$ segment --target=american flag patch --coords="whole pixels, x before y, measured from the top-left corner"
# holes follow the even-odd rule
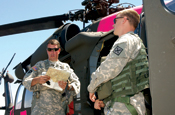
[[[39,69],[35,66],[34,66],[31,68],[35,71]]]

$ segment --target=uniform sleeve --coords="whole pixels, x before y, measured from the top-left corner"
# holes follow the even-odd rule
[[[92,93],[94,93],[100,85],[102,83],[104,83],[115,77],[122,71],[124,67],[127,63],[131,54],[132,51],[129,50],[128,42],[127,39],[123,39],[119,41],[116,41],[110,51],[110,52],[107,56],[106,60],[103,62],[101,64],[97,69],[96,71],[92,73],[91,77],[91,81],[88,87],[88,91]]]
[[[71,74],[69,78],[70,86],[71,84],[74,89],[74,94],[72,95],[75,95],[79,93],[80,91],[80,83],[79,79],[75,73],[74,73],[73,69],[70,68],[68,64],[67,66],[68,70]]]
[[[37,62],[39,63],[35,64],[36,65],[32,67],[25,75],[23,79],[23,82],[22,82],[26,89],[28,89],[30,91],[39,91],[41,86],[40,84],[37,84],[31,87],[31,83],[33,79],[34,78],[38,76],[38,74],[39,64],[41,63]]]

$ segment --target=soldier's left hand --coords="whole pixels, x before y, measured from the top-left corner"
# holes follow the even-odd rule
[[[73,91],[74,90],[73,86],[69,84],[67,89]]]
[[[95,102],[96,97],[94,93],[89,93],[89,97],[92,102]]]
[[[58,81],[58,85],[64,90],[66,88],[67,82],[63,81]]]

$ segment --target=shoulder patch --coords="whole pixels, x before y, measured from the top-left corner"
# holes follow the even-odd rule
[[[123,50],[121,47],[117,46],[113,51],[113,53],[114,53],[119,56]]]
[[[35,71],[39,69],[35,66],[34,66],[31,68]]]

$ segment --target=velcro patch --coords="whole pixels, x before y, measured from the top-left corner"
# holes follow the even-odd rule
[[[31,68],[35,71],[39,69],[35,66],[34,66]]]
[[[117,46],[113,51],[113,53],[114,53],[119,56],[123,50],[121,47]]]

